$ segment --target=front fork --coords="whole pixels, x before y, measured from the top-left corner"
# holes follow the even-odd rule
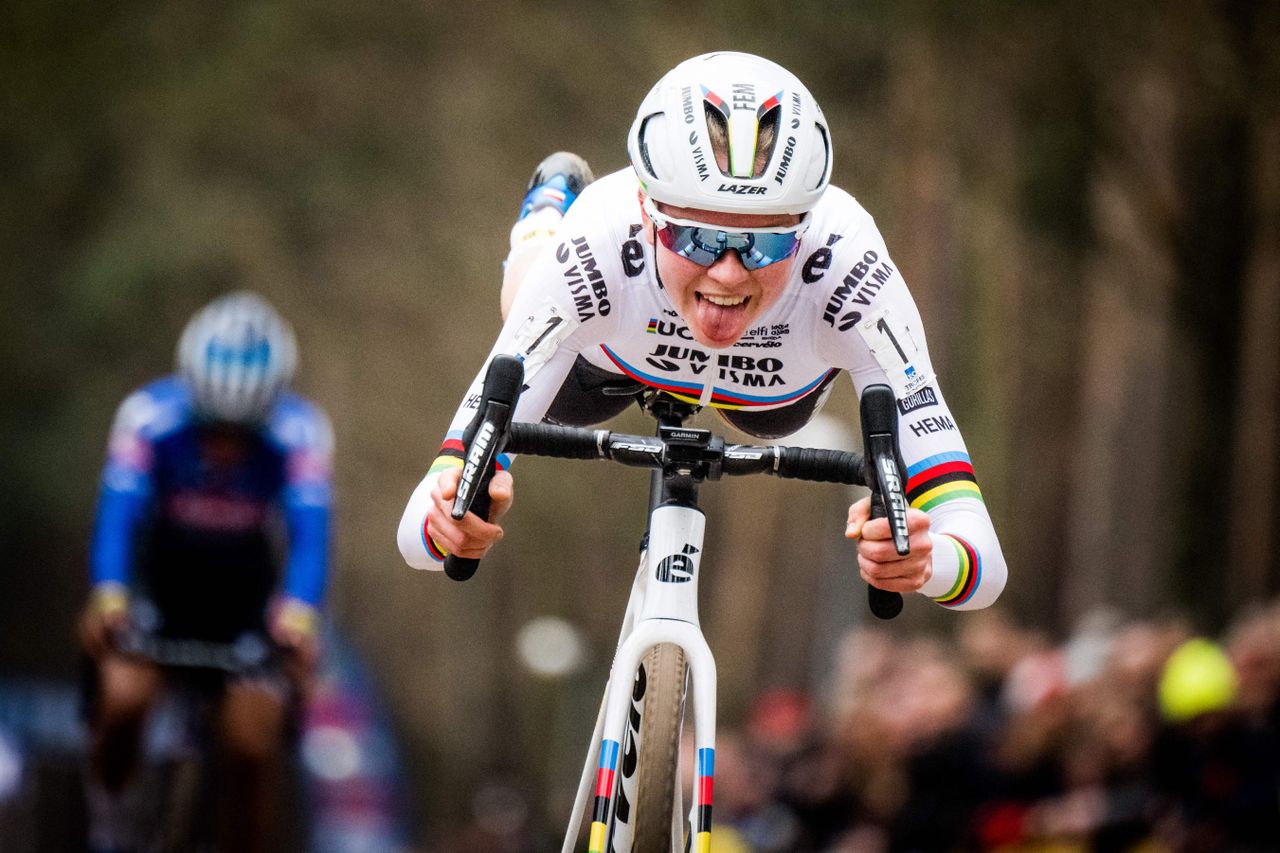
[[[713,793],[716,693],[715,662],[698,623],[697,588],[705,519],[696,507],[667,505],[656,508],[651,515],[649,544],[634,582],[624,624],[593,741],[597,757],[589,853],[603,853],[611,840],[611,853],[631,853],[631,828],[619,815],[612,840],[608,838],[608,819],[617,806],[616,798],[624,796],[634,803],[634,763],[621,761],[629,723],[639,716],[633,702],[632,680],[622,675],[636,672],[644,656],[657,644],[669,643],[683,648],[695,698],[695,779],[687,834],[696,853],[709,852]],[[576,812],[564,849],[570,849],[585,801]],[[678,815],[682,802],[678,762],[674,797]],[[684,847],[673,832],[673,853],[681,853]],[[589,758],[582,782],[587,783],[591,767]]]

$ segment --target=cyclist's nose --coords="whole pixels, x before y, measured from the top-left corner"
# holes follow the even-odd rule
[[[708,277],[718,283],[729,284],[744,280],[750,275],[750,271],[743,265],[741,257],[738,251],[733,249],[727,249],[708,269]]]

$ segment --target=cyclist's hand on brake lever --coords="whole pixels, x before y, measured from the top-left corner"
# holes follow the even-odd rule
[[[491,500],[490,521],[483,520],[473,512],[468,512],[460,522],[452,519],[451,512],[460,476],[458,468],[442,473],[431,493],[432,504],[427,513],[430,535],[437,545],[456,556],[473,559],[482,559],[492,546],[503,538],[503,530],[496,522],[507,512],[513,501],[513,479],[507,471],[498,471],[490,481],[489,492]]]
[[[269,620],[269,630],[272,638],[284,653],[283,662],[285,673],[302,695],[308,692],[320,658],[320,627],[321,617],[318,610],[306,602],[292,598],[283,598],[272,605]]]
[[[931,578],[931,561],[932,541],[929,535],[930,517],[918,509],[907,509],[910,551],[907,556],[899,556],[893,543],[888,518],[870,519],[870,497],[865,497],[850,506],[845,537],[858,541],[858,560],[861,576],[868,584],[885,590],[902,593],[916,592]]]
[[[116,638],[129,622],[128,593],[121,584],[104,583],[98,585],[92,592],[80,620],[79,630],[82,646],[91,657],[98,658],[113,648]]]

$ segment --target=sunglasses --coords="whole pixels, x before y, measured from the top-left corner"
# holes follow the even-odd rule
[[[645,197],[644,209],[654,224],[658,238],[666,248],[678,255],[705,267],[713,265],[729,250],[736,250],[746,270],[756,270],[786,259],[794,255],[809,224],[810,215],[806,213],[800,223],[795,225],[735,230],[725,230],[720,227],[669,216],[658,211],[652,199]]]

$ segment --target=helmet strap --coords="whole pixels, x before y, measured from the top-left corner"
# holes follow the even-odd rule
[[[665,286],[662,281],[659,266],[657,249],[656,248],[656,239],[657,227],[650,219],[651,240],[653,263],[653,268],[656,282],[660,290],[665,290]]]

